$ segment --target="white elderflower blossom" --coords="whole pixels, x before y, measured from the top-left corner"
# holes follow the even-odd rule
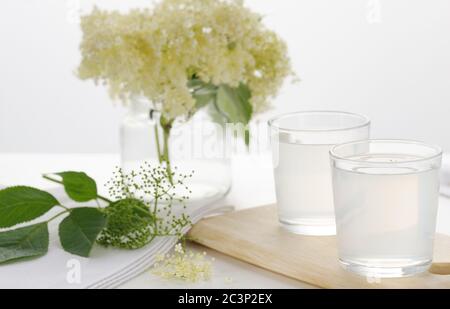
[[[186,251],[180,243],[175,246],[173,254],[163,255],[157,255],[151,273],[165,279],[172,279],[192,282],[205,281],[210,280],[212,273],[212,260],[207,259],[206,253],[196,253],[192,251]]]
[[[113,97],[119,98],[125,103],[133,96],[145,96],[170,119],[191,114],[195,108],[195,102],[187,83],[194,76],[206,83],[211,83],[217,86],[225,84],[235,88],[241,83],[246,84],[252,93],[251,104],[255,112],[263,110],[268,105],[268,99],[276,94],[284,79],[291,71],[285,43],[273,32],[267,29],[262,23],[262,17],[243,6],[243,1],[231,0],[163,0],[151,10],[133,10],[125,14],[94,9],[92,13],[81,18],[83,37],[80,47],[82,55],[82,61],[77,72],[81,79],[90,79],[107,84]]]

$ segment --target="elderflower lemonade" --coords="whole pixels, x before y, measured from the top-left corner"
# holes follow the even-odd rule
[[[335,226],[333,202],[332,179],[328,153],[333,144],[369,138],[369,119],[360,115],[343,112],[325,111],[312,111],[310,112],[300,112],[288,114],[277,117],[270,121],[271,141],[273,153],[274,173],[279,221],[283,227],[294,233],[310,235],[335,235]]]
[[[437,147],[410,141],[380,140],[372,140],[340,145],[332,149],[333,180],[339,256],[342,265],[348,270],[364,275],[375,277],[399,277],[416,274],[427,270],[433,258],[433,241],[435,233],[439,190],[439,170],[441,162],[441,150]]]

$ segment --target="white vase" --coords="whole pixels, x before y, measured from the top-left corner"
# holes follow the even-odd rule
[[[221,198],[229,192],[231,185],[231,166],[230,157],[226,150],[225,140],[226,136],[222,125],[212,120],[206,110],[200,110],[187,121],[178,121],[174,122],[169,139],[169,147],[170,161],[172,168],[176,173],[189,174],[194,171],[193,176],[187,180],[186,184],[191,192],[189,201],[195,202],[200,201],[213,201]],[[163,141],[162,131],[160,127],[160,114],[156,111],[152,111],[152,104],[144,99],[133,99],[129,107],[128,112],[122,122],[120,131],[121,141],[121,159],[122,169],[126,172],[137,169],[145,162],[155,165],[160,164],[155,131],[159,133],[159,142]]]

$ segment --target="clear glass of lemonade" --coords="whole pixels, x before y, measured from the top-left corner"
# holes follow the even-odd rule
[[[269,121],[270,130],[279,221],[283,227],[294,233],[308,235],[334,235],[336,231],[334,215],[331,169],[329,159],[329,151],[331,147],[337,144],[365,139],[369,139],[370,122],[366,117],[352,113],[333,111],[310,111],[292,113],[280,116]]]
[[[370,140],[338,145],[330,150],[333,178],[334,201],[337,229],[339,259],[344,268],[364,276],[386,278],[407,276],[426,271],[431,264],[433,252],[433,240],[435,233],[439,191],[439,171],[441,164],[442,152],[439,147],[412,141],[388,140]]]

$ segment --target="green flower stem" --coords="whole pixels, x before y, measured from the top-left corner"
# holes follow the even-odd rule
[[[113,201],[107,198],[100,195],[97,195],[97,198],[105,202],[109,203],[109,204],[113,202]]]
[[[157,217],[157,213],[158,205],[159,196],[156,194],[154,201],[154,205],[153,214],[154,218],[158,218]],[[156,219],[154,221],[154,229],[157,230],[158,226],[158,220]]]
[[[67,211],[70,211],[70,209],[62,205],[57,205]]]
[[[158,158],[160,165],[162,162],[162,158],[163,160],[161,153],[161,148],[160,144],[159,131],[158,124],[156,124],[154,129],[156,145]]]
[[[57,179],[56,179],[44,174],[45,175],[42,175],[43,178],[52,182],[57,183],[63,185],[63,182]],[[103,201],[109,203],[111,203],[114,202],[109,199],[100,195],[97,195],[97,198]]]
[[[163,140],[162,151],[160,146],[158,130],[155,130],[157,147],[158,151],[159,161],[161,163],[165,162],[166,166],[166,173],[169,181],[173,186],[173,174],[170,161],[169,144],[170,133],[171,131],[174,120],[170,120],[165,118],[164,116],[160,116],[160,125],[163,131]]]
[[[163,160],[165,161],[166,165],[167,175],[170,183],[173,184],[173,175],[171,167],[169,151],[169,145],[170,129],[164,129],[163,132],[163,144],[164,142],[163,149]]]
[[[47,219],[47,223],[48,223],[61,216],[62,215],[67,213],[71,211],[71,210],[61,205],[60,206],[62,207],[66,209],[66,210],[63,211],[57,214],[48,220]]]

